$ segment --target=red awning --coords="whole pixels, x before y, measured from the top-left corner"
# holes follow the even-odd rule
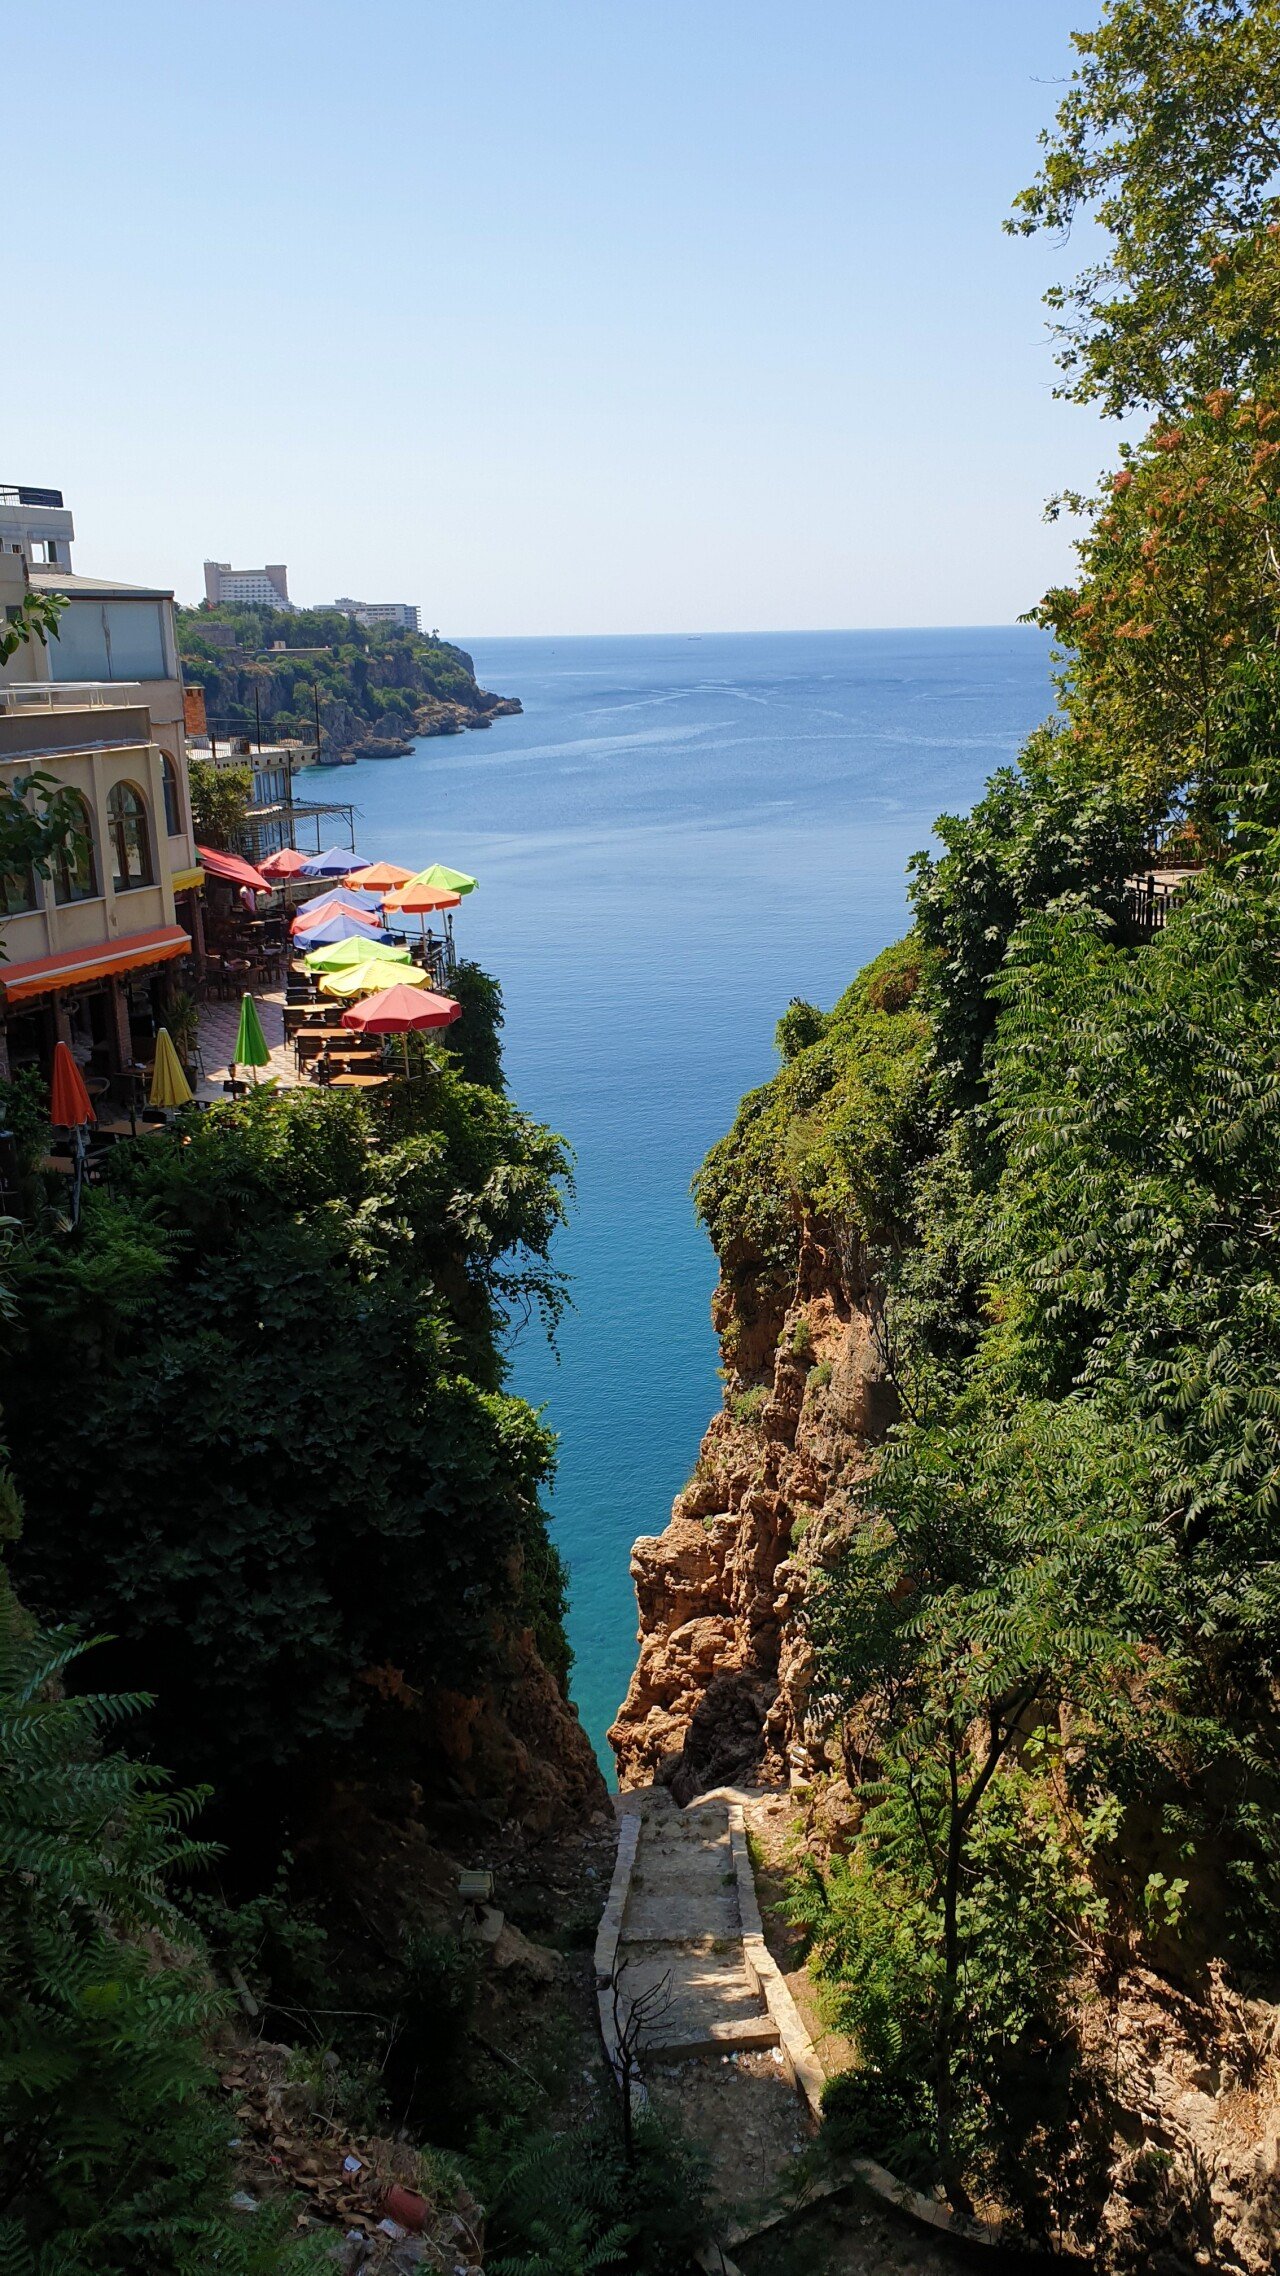
[[[272,890],[271,884],[260,871],[244,860],[232,854],[197,846],[196,850],[199,861],[207,873],[241,887],[247,886],[266,894]]]
[[[192,953],[191,938],[178,926],[164,926],[111,943],[104,942],[27,961],[0,964],[0,984],[8,1006],[50,992],[68,989],[100,978],[115,976]]]

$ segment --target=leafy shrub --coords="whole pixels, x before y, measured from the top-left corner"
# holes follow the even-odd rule
[[[821,1040],[826,1031],[828,1017],[810,1003],[796,997],[778,1021],[775,1032],[775,1046],[784,1063],[789,1063],[802,1052]]]
[[[440,1683],[472,1688],[497,1666],[503,1628],[533,1625],[563,1671],[562,1578],[536,1498],[553,1456],[551,1436],[526,1404],[505,1392],[497,1335],[509,1307],[557,1295],[545,1252],[562,1213],[563,1149],[496,1092],[443,1069],[415,1104],[416,1125],[388,1143],[361,1109],[330,1095],[271,1094],[201,1116],[135,1150],[121,1149],[111,1189],[89,1194],[74,1237],[33,1230],[10,1263],[18,1311],[3,1369],[14,1478],[27,1497],[28,1525],[15,1555],[29,1600],[121,1637],[109,1650],[117,1678],[163,1698],[165,1751],[183,1777],[215,1773],[227,1822],[249,1809],[278,1833],[299,1758],[315,1749],[342,1750],[375,1714],[386,1750],[412,1744],[415,1695]]]
[[[169,1883],[208,1854],[183,1831],[202,1796],[169,1790],[163,1772],[102,1749],[107,1732],[144,1702],[126,1696],[59,1692],[85,1647],[31,1626],[0,1576],[0,2204],[0,2267],[35,2276],[197,2276],[212,2268],[285,2274],[322,2265],[318,2253],[288,2240],[288,2211],[250,2231],[228,2219],[227,2128],[201,2038],[222,2004],[169,1894]]]
[[[729,1411],[734,1420],[740,1424],[749,1426],[758,1423],[763,1413],[769,1394],[765,1385],[755,1385],[730,1395],[728,1401]]]
[[[595,2270],[622,2269],[639,2276],[684,2276],[706,2227],[706,2169],[700,2155],[648,2113],[636,2121],[632,2162],[626,2162],[618,2116],[611,2114],[563,2136],[529,2129],[526,2121],[513,2120],[495,2128],[481,2128],[467,2163],[468,2177],[487,2214],[486,2265],[489,2276],[594,2276]]]

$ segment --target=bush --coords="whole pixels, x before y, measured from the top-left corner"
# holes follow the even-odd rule
[[[415,1103],[416,1124],[390,1142],[368,1113],[335,1096],[285,1093],[215,1110],[118,1157],[111,1189],[89,1193],[76,1234],[33,1231],[9,1263],[18,1311],[3,1372],[14,1476],[28,1503],[28,1526],[15,1555],[28,1599],[123,1639],[109,1648],[116,1679],[163,1698],[165,1751],[182,1777],[217,1776],[220,1805],[231,1814],[251,1808],[269,1843],[279,1842],[303,1757],[335,1764],[374,1715],[386,1759],[422,1744],[416,1699],[439,1684],[470,1690],[499,1668],[503,1634],[532,1624],[563,1669],[562,1578],[536,1498],[552,1462],[552,1437],[527,1405],[505,1392],[498,1336],[509,1306],[556,1297],[545,1249],[561,1216],[562,1147],[498,1094],[442,1070]]]
[[[706,2231],[706,2169],[697,2152],[647,2114],[635,2126],[632,2163],[625,2159],[619,2120],[614,2113],[568,2134],[532,2133],[523,2120],[480,2131],[468,2162],[468,2180],[487,2210],[486,2267],[489,2276],[591,2276],[595,2270],[620,2269],[642,2276],[684,2276]]]
[[[182,1830],[202,1796],[169,1790],[163,1773],[101,1749],[106,1732],[143,1702],[123,1696],[59,1694],[84,1649],[62,1633],[44,1634],[25,1620],[0,1575],[0,2204],[0,2268],[22,2276],[201,2276],[208,2270],[297,2272],[322,2265],[318,2253],[287,2241],[288,2211],[248,2232],[225,2216],[230,2181],[225,2122],[201,2036],[221,2010],[202,1957],[173,1906],[168,1884],[208,1853]]]

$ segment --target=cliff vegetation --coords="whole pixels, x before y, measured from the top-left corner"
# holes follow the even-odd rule
[[[1024,215],[1060,223],[1109,183],[1116,264],[1055,303],[1078,317],[1064,350],[1071,389],[1159,413],[1086,502],[1077,577],[1033,612],[1059,639],[1058,710],[968,816],[941,818],[938,850],[912,865],[913,927],[826,1012],[796,1002],[779,1022],[780,1073],[750,1097],[698,1176],[697,1204],[718,1251],[726,1398],[665,1536],[636,1544],[642,1659],[614,1734],[624,1778],[663,1777],[683,1796],[728,1776],[790,1776],[807,1796],[807,1838],[790,1897],[832,2020],[857,2054],[827,2095],[830,2137],[1038,2238],[1087,2248],[1105,2268],[1276,2267],[1280,2226],[1280,1764],[1276,1736],[1280,1601],[1280,1091],[1280,661],[1280,403],[1268,317],[1280,271],[1274,168],[1280,15],[1271,7],[1116,0],[1090,35]],[[1154,913],[1131,882],[1177,862],[1180,888]]]
[[[519,699],[498,696],[478,687],[471,656],[435,633],[426,635],[387,626],[363,627],[340,609],[274,611],[262,606],[212,607],[206,603],[195,609],[177,609],[176,618],[184,679],[203,688],[210,722],[219,735],[254,734],[258,720],[271,739],[313,738],[318,705],[323,754],[393,755],[408,748],[408,739],[488,727],[494,717],[520,711]]]

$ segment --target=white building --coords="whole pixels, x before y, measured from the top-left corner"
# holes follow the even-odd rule
[[[211,606],[229,606],[262,605],[273,609],[290,610],[294,608],[287,591],[287,567],[283,564],[268,564],[259,569],[236,570],[228,563],[206,560],[204,564],[205,597]]]
[[[416,633],[420,631],[420,611],[416,605],[401,603],[370,604],[349,597],[335,599],[334,607],[348,614],[364,628],[377,624],[385,624]]]
[[[74,531],[72,515],[63,505],[63,496],[59,490],[26,485],[0,484],[0,552],[21,555],[28,567],[51,565],[69,569]]]

